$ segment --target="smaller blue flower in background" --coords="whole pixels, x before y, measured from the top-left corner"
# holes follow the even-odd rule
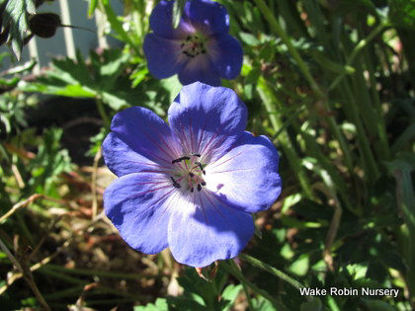
[[[105,190],[104,199],[105,213],[119,231],[123,239],[133,248],[147,254],[155,254],[168,247],[178,262],[196,267],[204,267],[217,260],[233,258],[244,248],[254,232],[252,213],[268,209],[281,193],[281,182],[278,172],[279,156],[273,144],[264,136],[255,137],[245,130],[248,110],[232,89],[211,86],[197,82],[183,88],[168,112],[169,125],[148,109],[140,107],[128,108],[114,116],[111,126],[111,131],[103,143],[103,155],[108,168],[119,177]]]
[[[144,50],[148,63],[149,72],[156,78],[161,79],[177,74],[181,84],[186,85],[198,81],[214,86],[220,85],[220,78],[233,79],[240,74],[243,57],[242,47],[236,39],[228,34],[229,28],[229,17],[225,8],[219,3],[208,0],[189,0],[185,4],[181,20],[177,28],[173,29],[172,22],[173,1],[162,1],[155,8],[150,17],[150,26],[154,33],[147,34],[144,43]]]

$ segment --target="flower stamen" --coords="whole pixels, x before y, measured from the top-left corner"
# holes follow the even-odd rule
[[[197,162],[199,161],[193,163],[196,164],[195,169],[196,167],[200,168],[200,170],[205,176],[206,172],[204,169],[202,164],[200,163],[202,162]]]
[[[187,56],[192,58],[200,54],[205,54],[206,52],[204,41],[200,36],[196,35],[188,35],[184,41],[182,42],[180,46],[183,54]]]
[[[172,159],[172,164],[182,162],[180,161],[190,160],[190,157],[188,156],[183,156],[177,159],[173,160]]]
[[[174,187],[177,188],[181,188],[181,185],[172,177],[169,178],[172,180],[173,184]]]
[[[199,193],[202,189],[202,186],[206,185],[205,179],[201,176],[206,175],[206,171],[204,169],[204,165],[199,161],[194,161],[202,155],[198,153],[191,153],[188,155],[184,155],[176,159],[172,160],[172,164],[177,164],[174,169],[173,177],[169,177],[173,182],[173,186],[176,188],[182,188],[191,192],[195,192],[194,191],[195,186]]]

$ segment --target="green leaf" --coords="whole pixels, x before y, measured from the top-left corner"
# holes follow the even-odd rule
[[[206,307],[195,300],[194,299],[194,298],[199,296],[195,296],[195,297],[188,298],[182,297],[167,297],[167,301],[169,306],[169,310],[191,311],[205,311]]]
[[[187,1],[183,0],[178,0],[174,2],[173,7],[173,13],[172,24],[174,28],[177,28],[180,22],[180,21],[185,3]]]
[[[253,299],[253,306],[255,311],[276,311],[275,307],[274,307],[270,301],[262,297],[258,297],[257,299]]]
[[[20,60],[22,50],[25,37],[25,35],[28,31],[28,14],[35,14],[35,6],[33,0],[8,0],[7,4],[2,14],[3,18],[2,25],[3,28],[10,27],[9,32],[8,43],[11,44],[12,50],[16,58]],[[4,0],[1,4],[5,4]]]
[[[29,71],[31,71],[36,64],[36,62],[33,58],[32,60],[28,61],[21,65],[11,68],[7,70],[7,75],[18,74],[23,73]]]
[[[106,50],[104,55],[105,61],[100,67],[100,75],[103,76],[108,76],[108,77],[119,74],[121,70],[123,70],[127,61],[129,57],[130,56],[126,53],[122,53],[122,51],[120,50]]]
[[[253,34],[245,32],[240,32],[239,35],[241,39],[243,42],[244,43],[250,46],[256,46],[260,44],[260,42]]]
[[[132,79],[132,87],[134,88],[137,86],[144,80],[148,73],[148,70],[146,66],[144,69],[138,70],[134,72],[134,73],[130,75],[130,79]]]
[[[199,277],[199,276],[194,269],[189,268],[185,270],[184,275],[178,278],[179,284],[184,288],[185,292],[189,293],[193,293],[203,298],[203,301],[208,305],[212,305],[212,302],[217,302],[217,295],[216,290],[211,282],[209,282]]]
[[[134,307],[134,311],[167,311],[169,310],[167,300],[164,298],[158,298],[154,304],[150,303],[145,306],[136,306]]]
[[[234,303],[239,294],[242,289],[242,284],[236,285],[230,284],[232,285],[228,285],[224,290],[222,294],[222,299],[226,301],[226,303],[222,310],[225,311],[230,310],[230,309]]]
[[[389,0],[390,9],[389,13],[389,17],[392,23],[397,27],[401,28],[405,28],[409,30],[415,30],[415,0]]]
[[[305,276],[307,273],[309,269],[309,255],[307,254],[301,254],[297,260],[296,260],[290,265],[289,270],[290,271],[298,276]]]
[[[35,297],[29,297],[21,300],[21,304],[24,306],[32,307],[36,307],[37,305],[37,301]]]
[[[391,305],[383,301],[379,300],[366,299],[362,299],[363,302],[366,307],[371,311],[396,311],[397,309]]]
[[[97,0],[89,0],[88,16],[91,17],[92,17],[97,6],[98,2]]]
[[[128,77],[124,70],[128,64],[129,55],[117,49],[103,51],[100,55],[92,51],[90,55],[91,60],[90,65],[86,63],[79,51],[77,53],[77,57],[76,61],[72,59],[68,58],[57,60],[53,60],[52,68],[43,76],[38,78],[35,82],[27,83],[22,81],[19,85],[20,90],[28,92],[37,92],[47,94],[71,97],[78,97],[95,98],[102,101],[114,110],[118,110],[129,105],[137,100],[138,91],[131,88],[128,82]]]
[[[13,78],[9,80],[7,79],[0,78],[0,88],[12,88],[16,86],[20,79],[17,77],[13,77]]]
[[[323,67],[328,70],[334,73],[339,74],[352,74],[356,71],[353,67],[345,65],[339,64],[330,60],[328,56],[324,54],[324,53],[317,50],[314,50],[311,54],[316,62]]]
[[[415,135],[415,123],[411,123],[395,141],[391,148],[393,153],[397,153],[401,150],[407,145],[410,146],[410,144],[414,141]]]
[[[126,100],[119,97],[117,97],[117,96],[107,92],[103,92],[102,94],[101,92],[102,100],[109,105],[112,109],[117,110],[121,109],[123,107],[128,106],[128,104]]]
[[[111,27],[120,37],[123,42],[127,43],[135,50],[138,55],[140,51],[138,48],[131,39],[130,35],[125,31],[122,24],[113,10],[110,4],[109,0],[102,0],[102,4],[107,18],[109,23],[110,23]]]
[[[328,225],[326,221],[321,220],[318,222],[310,222],[302,220],[297,220],[299,219],[289,216],[285,216],[281,217],[281,222],[287,227],[302,229],[309,228],[320,228]]]
[[[180,91],[182,87],[182,86],[177,77],[177,75],[174,76],[166,79],[161,80],[160,83],[165,89],[169,91],[170,95],[169,102],[171,103],[176,98]]]
[[[308,302],[303,303],[300,308],[301,311],[322,311],[323,309],[321,301],[317,298],[313,298],[313,300]]]
[[[170,310],[191,311],[202,311],[206,310],[206,307],[200,304],[197,301],[181,296],[180,297],[176,297],[158,298],[154,303],[150,303],[145,306],[138,306],[134,307],[134,311],[166,311]]]
[[[63,129],[51,128],[44,131],[43,136],[43,143],[39,144],[39,145],[36,157],[29,163],[28,170],[32,173],[32,178],[28,181],[33,190],[37,192],[52,196],[57,196],[56,189],[56,182],[60,174],[64,172],[69,172],[72,168],[71,161],[67,150],[61,148],[60,141],[63,133]]]
[[[78,97],[93,98],[95,97],[95,93],[82,87],[80,84],[72,84],[64,86],[57,86],[41,83],[29,83],[23,82],[19,84],[19,90],[26,92],[36,92],[46,94],[63,96],[72,97]]]

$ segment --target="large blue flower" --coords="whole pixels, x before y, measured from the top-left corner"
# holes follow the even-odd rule
[[[281,181],[277,172],[279,159],[277,151],[269,139],[263,136],[254,137],[251,133],[244,131],[247,117],[247,109],[231,89],[211,86],[197,82],[184,87],[168,112],[169,125],[148,109],[140,107],[129,108],[117,114],[112,121],[111,131],[103,143],[103,153],[106,164],[119,178],[107,188],[104,194],[104,210],[126,242],[133,248],[148,254],[156,254],[168,246],[177,262],[202,268],[216,260],[233,258],[244,248],[255,230],[251,213],[269,208],[281,192]]]
[[[233,37],[228,34],[229,26],[229,17],[225,8],[219,3],[208,0],[188,0],[185,5],[181,20],[177,29],[173,29],[172,22],[173,1],[162,0],[155,8],[150,17],[150,25],[153,32],[147,35],[144,42],[144,50],[148,63],[149,72],[156,78],[161,79],[177,74],[181,83],[185,85],[198,81],[215,86],[220,85],[220,78],[233,79],[240,73],[243,54],[240,43]]]

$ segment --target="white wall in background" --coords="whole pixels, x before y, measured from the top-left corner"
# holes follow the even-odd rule
[[[46,2],[37,9],[37,12],[50,12],[58,14],[61,18],[63,25],[67,22],[63,20],[63,16],[69,16],[71,25],[76,26],[84,27],[92,30],[93,32],[86,31],[81,29],[69,28],[71,31],[66,30],[67,36],[66,41],[70,36],[73,41],[66,45],[65,38],[65,28],[59,27],[54,37],[47,39],[36,37],[31,40],[31,56],[29,53],[29,45],[25,46],[22,53],[22,58],[20,62],[14,65],[23,63],[27,61],[32,57],[37,57],[40,67],[47,66],[52,58],[66,56],[72,56],[71,49],[67,49],[72,45],[82,53],[86,57],[90,49],[96,49],[98,45],[97,29],[95,17],[88,19],[88,2],[85,0],[56,0],[52,2]],[[111,0],[111,4],[116,14],[122,15],[123,10],[123,5],[121,0]],[[0,70],[4,70],[13,65],[9,59],[5,59]],[[119,43],[117,40],[109,38],[108,41],[110,46],[115,46]],[[0,46],[0,53],[8,51],[8,46]],[[66,7],[70,10],[64,14],[61,10]],[[67,34],[72,32],[72,36]]]

